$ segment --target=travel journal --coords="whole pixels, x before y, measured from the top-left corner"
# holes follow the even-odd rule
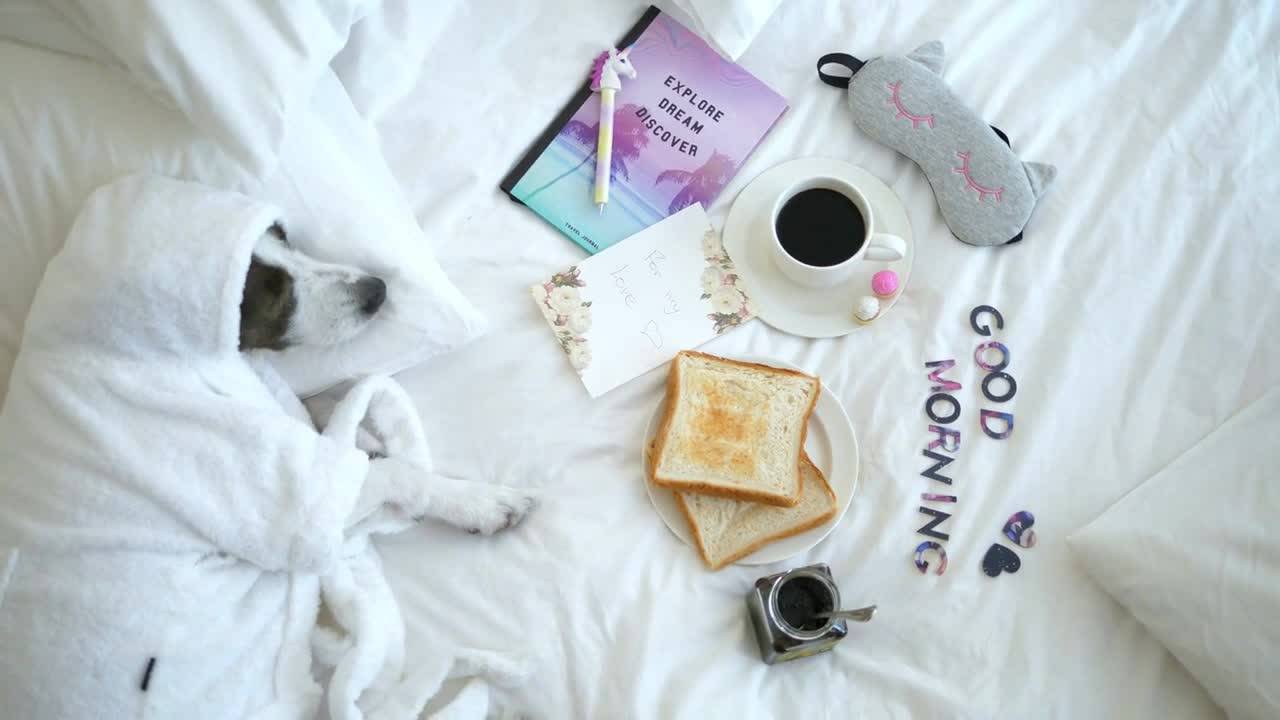
[[[669,361],[679,350],[694,348],[756,316],[754,307],[700,204],[693,204],[618,244],[531,287],[532,298],[547,321],[559,345],[593,398]]]
[[[708,208],[787,108],[785,99],[735,63],[721,57],[712,47],[671,17],[651,6],[618,46],[631,48],[627,56],[638,77],[626,79],[615,100],[609,203],[601,214],[593,200],[600,98],[585,84],[501,184],[502,189],[590,252],[596,253],[697,202]],[[583,77],[588,78],[590,57],[584,58]]]

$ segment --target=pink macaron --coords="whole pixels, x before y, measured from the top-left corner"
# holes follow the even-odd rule
[[[891,270],[882,270],[874,274],[872,278],[871,284],[873,292],[881,298],[888,298],[894,295],[899,289],[899,279],[897,273]]]

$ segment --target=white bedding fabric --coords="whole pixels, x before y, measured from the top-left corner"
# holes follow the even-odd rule
[[[110,62],[128,70],[155,98],[182,111],[195,125],[257,177],[266,177],[275,168],[292,116],[307,107],[308,100],[329,63],[346,42],[350,28],[370,10],[375,0],[327,0],[309,3],[175,3],[164,0],[50,0],[53,10],[106,54]],[[17,0],[16,6],[29,7],[30,0]]]
[[[1280,445],[1274,441],[1280,433],[1280,388],[1279,384],[1080,531],[1068,536],[1068,544],[1092,577],[1126,607],[1170,649],[1232,718],[1264,720],[1280,717],[1280,628],[1274,617],[1280,606],[1280,535],[1274,526],[1280,517]]]
[[[735,60],[740,57],[780,5],[782,0],[673,0],[674,8],[684,12],[693,29],[714,45],[724,56]]]
[[[379,543],[408,625],[407,664],[451,646],[507,648],[522,642],[543,661],[533,683],[505,699],[536,717],[782,717],[803,709],[806,717],[1218,717],[1222,713],[1157,640],[1091,582],[1061,541],[1275,384],[1280,358],[1280,203],[1280,126],[1280,11],[1273,4],[1171,1],[1158,6],[1108,2],[851,3],[834,0],[784,3],[739,61],[790,99],[792,107],[709,213],[718,226],[744,183],[778,161],[815,154],[850,159],[887,181],[906,203],[919,247],[906,294],[888,315],[845,339],[809,342],[754,323],[707,346],[708,351],[770,354],[820,373],[850,411],[863,449],[861,487],[842,525],[822,545],[786,564],[708,573],[651,511],[642,485],[640,435],[663,389],[661,371],[590,401],[522,290],[529,282],[583,257],[580,249],[496,190],[499,179],[583,79],[590,56],[614,42],[644,8],[637,2],[446,0],[432,4],[443,26],[416,40],[428,46],[412,91],[383,106],[372,82],[359,107],[378,109],[381,148],[442,266],[494,322],[490,336],[400,375],[421,411],[442,472],[488,470],[512,485],[547,476],[544,507],[516,531],[485,539],[431,526]],[[952,50],[944,78],[985,117],[1008,133],[1017,152],[1058,164],[1060,176],[1019,245],[993,250],[968,247],[950,237],[918,168],[857,134],[839,92],[816,81],[813,63],[823,52],[903,52],[936,37]],[[40,98],[12,90],[2,98],[19,121],[4,127],[56,170],[28,175],[32,160],[3,156],[4,221],[24,230],[66,230],[87,190],[106,179],[80,163],[88,151],[129,148],[130,169],[158,168],[179,175],[226,166],[178,126],[160,121],[122,137],[102,133],[106,119],[127,117],[127,94],[100,97],[98,122],[81,115],[64,90]],[[759,663],[742,599],[756,576],[812,561],[830,562],[850,606],[877,602],[882,611],[829,655],[771,668]],[[957,358],[964,446],[950,470],[960,501],[945,526],[952,566],[944,576],[919,576],[911,563],[924,480],[926,360]],[[968,311],[983,302],[1001,309],[1019,392],[1006,408],[1017,417],[1015,435],[1001,443],[982,437],[976,423],[981,406]],[[977,564],[1010,512],[1034,511],[1040,545],[1024,551],[1020,573],[987,579]],[[5,268],[5,309],[28,302],[37,280],[29,265]],[[67,67],[58,87],[92,95],[98,77],[56,52]],[[29,89],[45,80],[9,45],[9,72]],[[0,345],[11,351],[20,324],[0,316]],[[0,549],[0,578],[23,565]],[[359,33],[376,44],[377,24]],[[21,243],[49,234],[23,231]]]
[[[436,640],[503,648],[517,638],[544,658],[538,676],[512,699],[540,718],[850,717],[1220,717],[1222,713],[1159,642],[1090,580],[1062,540],[1274,385],[1280,361],[1280,124],[1280,8],[1266,3],[972,2],[790,2],[778,9],[740,61],[790,100],[791,109],[709,213],[719,227],[735,194],[762,169],[795,156],[824,155],[852,160],[887,181],[906,203],[918,245],[915,266],[902,301],[876,323],[841,340],[811,341],[790,337],[757,322],[713,342],[709,351],[767,353],[820,373],[850,411],[863,453],[861,486],[844,522],[817,548],[785,565],[707,572],[652,511],[641,483],[640,434],[662,391],[661,371],[590,401],[521,288],[583,256],[580,249],[497,190],[498,180],[577,86],[593,53],[614,41],[644,7],[639,2],[439,2],[442,23],[413,91],[382,114],[378,127],[385,155],[451,276],[493,321],[489,336],[399,376],[420,407],[441,468],[486,468],[515,484],[529,467],[548,471],[545,506],[516,531],[485,540],[439,528],[411,531],[381,545],[410,628],[409,653],[426,652]],[[944,227],[926,180],[912,163],[858,135],[838,92],[816,80],[813,61],[823,52],[903,52],[936,37],[952,51],[944,77],[983,116],[1008,133],[1018,153],[1057,164],[1061,173],[1020,244],[993,250],[962,245]],[[830,562],[850,606],[879,603],[880,613],[828,655],[769,668],[759,662],[742,601],[753,580],[764,573],[813,561]],[[958,360],[964,446],[951,469],[959,502],[946,526],[951,567],[943,577],[918,575],[911,562],[926,481],[925,360]],[[1011,349],[1016,430],[1004,443],[985,438],[976,425],[982,401],[967,314],[982,302],[998,306],[1008,323],[996,336]],[[1011,512],[1033,511],[1039,546],[1021,551],[1021,572],[988,579],[977,566]]]

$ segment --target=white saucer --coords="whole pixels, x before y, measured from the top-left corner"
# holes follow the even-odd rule
[[[872,295],[871,278],[875,271],[893,269],[899,276],[899,290],[892,298],[880,299],[881,313],[871,324],[880,323],[905,289],[912,265],[914,251],[911,225],[902,202],[888,186],[864,169],[841,160],[826,158],[803,158],[782,163],[762,173],[739,193],[727,217],[723,232],[723,242],[758,309],[758,316],[772,326],[790,334],[814,338],[843,336],[864,326],[854,318],[854,311],[861,296]],[[845,180],[863,192],[873,207],[877,226],[876,231],[897,235],[905,241],[907,251],[902,259],[894,262],[862,261],[846,282],[832,288],[814,289],[796,284],[778,270],[770,254],[772,209],[778,195],[795,182],[818,175],[826,175]]]
[[[837,514],[821,526],[769,544],[735,564],[756,565],[779,562],[810,549],[826,537],[842,519],[857,488],[860,461],[858,447],[853,427],[838,397],[824,385],[809,421],[805,450],[811,460],[823,473],[836,496]],[[650,500],[672,533],[691,547],[695,547],[688,522],[678,505],[672,491],[652,484],[648,449],[659,428],[666,406],[665,395],[655,409],[649,421],[641,448],[641,459]],[[789,363],[761,356],[744,354],[725,357],[788,369],[804,371]]]

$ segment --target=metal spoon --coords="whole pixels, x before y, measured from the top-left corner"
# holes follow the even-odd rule
[[[815,615],[819,618],[827,618],[838,619],[842,618],[858,622],[866,622],[871,620],[875,614],[877,606],[873,605],[862,608],[851,610],[842,610],[831,612],[820,612]]]

